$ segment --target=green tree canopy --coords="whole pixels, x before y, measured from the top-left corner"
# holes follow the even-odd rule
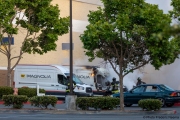
[[[5,55],[7,56],[8,62],[8,80],[10,80],[10,74],[13,69],[19,62],[22,57],[22,54],[26,52],[27,53],[35,53],[42,54],[47,53],[47,52],[52,50],[56,50],[56,41],[58,40],[58,36],[68,33],[69,27],[69,17],[60,17],[60,11],[58,5],[53,6],[51,3],[52,0],[0,0],[0,40],[2,47],[0,48],[0,52]],[[22,34],[21,31],[26,31],[26,34],[23,39],[22,43],[23,44],[19,46],[20,50],[20,54],[16,56],[12,56],[11,53],[11,40],[14,36],[18,34]],[[11,61],[16,58],[17,58],[17,62],[11,68]],[[4,37],[8,37],[8,41],[6,43],[2,43],[2,41]],[[18,41],[18,37],[14,40]],[[15,24],[12,23],[15,22]]]
[[[177,56],[174,51],[177,51],[176,44],[174,41],[169,40],[170,36],[165,34],[161,37],[157,37],[156,34],[164,31],[166,26],[171,24],[171,19],[168,14],[164,14],[162,10],[159,9],[157,5],[148,4],[143,0],[102,0],[104,8],[99,7],[97,11],[91,11],[88,15],[89,24],[83,34],[79,35],[85,49],[85,53],[89,58],[90,61],[94,60],[96,57],[101,58],[110,63],[112,67],[119,76],[120,84],[120,91],[123,91],[123,77],[134,70],[139,68],[149,63],[151,63],[157,70],[163,65],[173,63]],[[124,105],[123,92],[120,92],[120,102],[121,110],[124,110],[123,103]]]
[[[172,26],[167,29],[164,34],[171,34],[169,35],[173,36],[174,41],[176,41],[179,48],[178,54],[179,53],[180,55],[180,1],[178,0],[172,0],[171,2],[171,6],[173,6],[173,10],[172,10],[169,12],[173,20],[174,21]]]

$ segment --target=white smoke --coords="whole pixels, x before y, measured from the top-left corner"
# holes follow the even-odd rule
[[[117,81],[119,81],[119,77],[114,70],[110,64],[102,62],[102,59],[97,59],[92,62],[90,62],[88,61],[88,57],[84,57],[84,59],[79,59],[74,62],[74,65],[80,65],[99,66],[106,69],[109,73],[109,75],[106,80],[111,82],[113,77],[115,77]],[[135,87],[137,80],[138,79],[136,78],[141,77],[142,81],[144,81],[143,79],[144,73],[142,71],[144,70],[140,69],[137,69],[139,70],[136,70],[132,73],[130,73],[124,77],[123,81],[123,85],[127,87],[129,90],[133,88],[134,85]]]
[[[133,88],[133,86],[136,86],[137,79],[139,76],[142,80],[143,82],[143,75],[144,75],[141,69],[138,69],[136,70],[132,73],[130,73],[123,78],[123,85],[127,87],[128,89],[129,90]],[[108,78],[109,81],[112,81],[112,78],[115,77],[117,81],[118,80],[119,82],[119,77],[112,67],[110,66],[112,65],[107,64],[106,67],[107,70],[109,71],[110,75]]]
[[[153,66],[151,65],[146,65],[144,69],[144,72],[146,72],[146,74],[144,74],[144,79],[146,83],[157,84],[155,83],[160,84],[164,84],[169,86],[175,89],[176,89],[180,90],[180,86],[179,82],[180,78],[179,75],[180,77],[179,73],[180,69],[180,60],[178,59],[176,59],[175,62],[169,65],[163,66],[158,70],[155,70]]]

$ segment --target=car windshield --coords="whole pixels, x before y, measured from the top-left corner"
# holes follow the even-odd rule
[[[75,76],[77,75],[73,74],[73,81],[77,84],[83,84],[83,82],[77,77]],[[66,76],[70,76],[70,74],[69,73],[65,73]]]
[[[160,85],[161,88],[169,91],[174,91],[174,89],[166,85]]]

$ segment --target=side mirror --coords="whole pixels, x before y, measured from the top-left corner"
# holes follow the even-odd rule
[[[131,91],[130,89],[130,93],[133,93],[132,89]]]

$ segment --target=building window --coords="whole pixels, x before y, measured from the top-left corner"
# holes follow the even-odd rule
[[[1,45],[5,44],[9,44],[10,43],[12,45],[14,45],[14,37],[11,38],[11,40],[10,42],[8,37],[6,37],[2,38],[2,41],[0,43]]]
[[[62,50],[70,50],[70,43],[62,43]],[[72,42],[72,49],[74,49],[74,44]]]

